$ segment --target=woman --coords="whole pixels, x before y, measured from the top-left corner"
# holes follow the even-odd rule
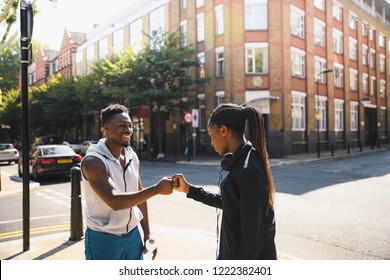
[[[264,120],[261,114],[253,107],[243,107],[233,104],[224,104],[217,107],[210,117],[208,125],[208,133],[211,139],[211,145],[220,155],[225,155],[221,163],[223,169],[230,172],[220,184],[220,194],[209,193],[188,183],[182,174],[175,174],[172,181],[177,185],[176,190],[187,193],[187,197],[203,203],[223,210],[219,247],[219,254],[217,258],[222,260],[233,259],[267,259],[272,260],[277,258],[275,243],[274,198],[275,189],[266,149]],[[248,121],[249,137],[253,144],[245,140],[244,132],[246,120]]]

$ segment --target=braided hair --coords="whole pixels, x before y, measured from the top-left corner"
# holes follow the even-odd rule
[[[275,186],[269,162],[268,153],[266,149],[266,140],[264,119],[261,113],[257,111],[257,109],[251,106],[245,107],[230,103],[223,104],[215,108],[209,119],[209,125],[216,125],[218,128],[224,125],[230,129],[233,133],[235,135],[239,137],[244,136],[246,124],[246,119],[248,122],[248,127],[249,139],[264,163],[269,184],[268,189],[269,202],[273,210],[274,206],[274,202]]]

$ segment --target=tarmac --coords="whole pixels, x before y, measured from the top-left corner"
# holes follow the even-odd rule
[[[0,242],[0,260],[84,260],[84,241],[83,236],[74,240],[70,240],[70,230],[58,233],[38,236],[29,238],[29,246],[25,246],[23,239]],[[202,233],[192,232],[187,232],[181,229],[171,229],[168,227],[157,227],[158,235],[158,252],[157,260],[173,260],[177,259],[200,260],[211,260],[215,259],[215,236],[208,236]],[[336,150],[333,154],[329,151],[321,151],[320,157],[315,153],[297,154],[278,159],[270,159],[271,167],[276,166],[295,164],[302,164],[317,161],[333,160],[346,157],[357,157],[367,153],[380,152],[390,147],[390,146],[384,146],[375,148],[365,147],[361,150],[357,148],[348,150]],[[1,176],[0,198],[21,193],[23,188],[23,183],[21,177],[6,173],[0,166]],[[220,157],[191,157],[189,161],[187,157],[181,156],[168,155],[157,161],[163,161],[176,162],[176,164],[181,164],[220,165]],[[175,248],[179,248],[184,245],[188,246],[189,242],[194,249],[187,256],[179,255]],[[30,181],[30,190],[41,187],[39,183]],[[149,158],[141,158],[141,165],[143,160],[158,160]],[[289,256],[279,256],[280,259],[289,259]],[[28,247],[28,250],[23,250],[23,247]],[[173,249],[171,244],[176,244]]]

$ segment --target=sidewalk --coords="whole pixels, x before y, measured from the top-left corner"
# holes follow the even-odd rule
[[[23,253],[23,239],[4,242],[0,242],[0,260],[84,260],[84,240],[74,241],[69,241],[70,231],[30,238],[30,250]],[[184,259],[193,260],[211,260],[215,259],[215,237],[203,232],[191,232],[178,228],[173,229],[168,227],[155,225],[153,229],[156,234],[155,236],[159,243],[159,247],[158,260],[165,260]],[[351,149],[349,154],[347,150],[335,151],[333,156],[329,151],[322,151],[319,158],[316,153],[312,154],[301,154],[289,156],[279,159],[270,159],[271,166],[276,166],[307,163],[311,162],[337,159],[347,157],[357,157],[364,154],[383,151],[389,148],[390,146],[386,145],[380,148],[370,149],[367,146],[362,152],[358,149]],[[21,178],[5,172],[0,167],[1,173],[1,185],[0,198],[9,195],[23,192],[23,186]],[[216,165],[220,165],[220,157],[202,157],[190,158],[189,162],[187,157],[183,156],[166,155],[166,157],[157,161],[176,162],[176,164],[187,164]],[[183,248],[183,246],[190,246],[197,250],[189,250],[188,255],[179,254],[175,248]],[[39,187],[39,183],[34,182],[30,182],[30,190]],[[140,159],[149,161],[152,160],[156,161],[158,160],[144,157]],[[280,256],[281,259],[289,259],[289,256]]]

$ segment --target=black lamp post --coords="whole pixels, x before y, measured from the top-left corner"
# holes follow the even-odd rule
[[[319,108],[319,88],[320,76],[327,73],[333,72],[333,69],[325,69],[319,73],[318,72],[316,82],[317,80],[317,97],[316,104],[317,102],[315,118],[317,122],[317,156],[319,159],[320,155],[320,124],[321,114]]]

